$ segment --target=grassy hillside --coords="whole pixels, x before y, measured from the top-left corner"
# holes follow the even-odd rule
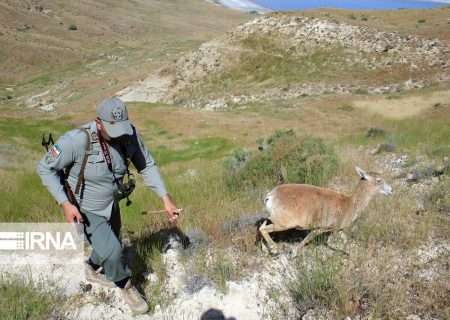
[[[248,15],[228,10],[201,0],[178,1],[93,1],[73,2],[55,0],[37,1],[18,1],[8,0],[0,3],[0,79],[0,106],[2,114],[19,112],[26,113],[33,107],[38,109],[43,105],[55,104],[64,108],[63,113],[95,104],[105,96],[113,94],[133,81],[143,78],[151,71],[159,67],[162,61],[173,59],[179,53],[193,48],[247,19]],[[44,93],[43,98],[35,97]],[[204,19],[207,15],[211,19]]]
[[[22,1],[8,0],[1,3],[0,18],[2,22],[0,26],[1,69],[0,84],[12,84],[28,81],[43,72],[47,72],[97,58],[100,53],[111,55],[118,49],[129,51],[143,50],[151,51],[175,40],[181,43],[192,41],[202,41],[213,35],[223,31],[242,19],[240,14],[194,0],[184,1],[95,1],[71,2],[55,0],[35,1]],[[206,15],[215,18],[198,23],[199,19]]]
[[[376,15],[368,17],[365,12],[339,11],[310,11],[291,13],[275,13],[258,18],[236,28],[224,37],[215,40],[178,60],[174,67],[168,71],[173,73],[171,92],[167,101],[174,101],[181,105],[208,106],[208,100],[223,101],[228,105],[238,105],[246,102],[326,94],[371,93],[396,93],[416,87],[423,87],[449,78],[450,54],[448,35],[449,24],[442,22],[448,14],[449,8],[422,11],[424,16],[433,17],[432,21],[441,20],[440,24],[434,22],[435,33],[417,32],[431,23],[424,18],[414,27],[406,23],[401,29],[383,28],[385,24],[403,21],[405,15],[411,19],[417,16],[418,12],[405,10],[390,12],[387,16]]]
[[[185,278],[207,283],[226,294],[229,280],[238,281],[256,274],[273,276],[265,269],[269,262],[285,261],[270,258],[255,243],[256,228],[252,224],[231,232],[229,226],[263,210],[263,197],[274,184],[274,176],[286,162],[288,182],[311,182],[350,194],[358,181],[354,166],[378,172],[395,188],[393,197],[375,199],[353,227],[309,245],[297,259],[287,259],[295,272],[281,274],[286,282],[280,288],[267,281],[257,281],[273,289],[262,303],[270,319],[288,319],[287,313],[294,309],[298,319],[313,309],[325,318],[397,319],[415,315],[425,319],[448,319],[448,258],[450,191],[449,168],[438,174],[434,170],[443,165],[450,152],[450,84],[446,80],[423,88],[373,95],[363,91],[338,94],[331,92],[301,96],[285,96],[290,87],[307,80],[314,87],[333,82],[346,83],[358,80],[372,82],[405,77],[396,70],[386,75],[346,61],[354,52],[335,46],[322,48],[300,59],[279,36],[254,34],[239,40],[240,52],[226,62],[241,62],[218,74],[209,74],[183,93],[188,97],[210,98],[230,94],[265,93],[274,87],[281,88],[280,96],[246,102],[215,112],[161,103],[128,103],[130,116],[158,163],[172,196],[184,211],[177,226],[186,233],[197,235],[203,240],[195,250],[182,253],[179,262],[189,271]],[[201,43],[217,37],[253,17],[199,1],[85,1],[81,2],[54,1],[28,2],[7,0],[0,3],[0,66],[4,66],[0,82],[1,111],[0,126],[0,222],[32,222],[63,221],[61,211],[41,183],[35,172],[36,163],[43,155],[40,145],[42,134],[52,132],[56,136],[94,118],[94,104],[101,99],[164,66],[170,71],[179,57],[197,49]],[[160,200],[143,187],[139,178],[131,207],[122,204],[124,235],[136,248],[140,260],[133,267],[135,278],[143,287],[153,312],[175,302],[166,289],[168,274],[157,237],[161,230],[169,227],[165,215],[149,213],[161,208]],[[447,46],[449,39],[448,8],[430,10],[401,10],[385,12],[315,10],[291,15],[315,17],[419,37],[438,38]],[[57,314],[62,304],[59,294],[52,292],[43,298],[38,284],[0,278],[0,312],[9,312],[14,319],[38,319],[40,314]],[[291,129],[295,134],[277,144],[271,152],[263,150],[268,138],[281,135]],[[106,304],[114,310],[114,301],[86,293],[93,304]],[[280,234],[277,242],[287,251],[299,244],[296,240],[283,241]],[[154,282],[143,280],[142,272],[151,270],[159,277]],[[434,67],[416,73],[418,80],[442,68]],[[58,105],[55,112],[43,112],[38,103]],[[347,256],[329,249],[327,244],[349,252]],[[68,299],[71,308],[87,304]],[[407,180],[414,171],[419,176],[418,181]],[[380,145],[393,145],[393,151],[380,149]],[[241,185],[229,177],[251,181]],[[237,174],[233,176],[229,164],[234,162]],[[260,173],[272,175],[267,181]]]

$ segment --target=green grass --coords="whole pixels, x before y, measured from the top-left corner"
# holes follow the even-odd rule
[[[434,215],[420,216],[416,214],[416,203],[412,200],[404,201],[411,198],[409,193],[399,190],[394,190],[394,194],[390,197],[378,196],[370,203],[368,208],[363,212],[360,218],[355,224],[357,228],[352,229],[351,236],[357,240],[360,245],[365,246],[369,246],[375,243],[385,246],[396,247],[401,249],[416,248],[425,241],[429,235],[433,225],[436,221]]]
[[[63,215],[54,199],[49,194],[47,190],[42,184],[39,177],[35,171],[21,170],[12,169],[6,172],[0,172],[0,185],[3,191],[0,194],[0,203],[2,203],[2,207],[0,211],[0,222],[59,222],[63,221]]]
[[[449,139],[450,135],[450,122],[448,116],[443,114],[442,118],[433,119],[427,117],[404,120],[392,124],[392,128],[394,133],[392,137],[392,142],[407,149],[414,149],[425,152],[426,154],[434,156],[444,156],[450,154],[450,143]]]
[[[36,77],[35,77],[28,82],[26,83],[29,85],[31,85],[39,87],[45,87],[52,83],[52,76],[49,74],[43,74]]]
[[[257,39],[249,38],[248,43],[244,42],[244,47],[251,51],[242,53],[240,59],[240,65],[221,76],[217,81],[223,81],[227,84],[235,86],[239,86],[248,81],[251,85],[264,86],[270,86],[276,83],[278,85],[287,85],[293,82],[301,82],[307,80],[316,80],[320,77],[327,78],[333,78],[333,70],[325,71],[324,67],[331,57],[336,55],[336,49],[326,50],[319,50],[305,57],[297,57],[288,55],[283,51],[275,46],[267,48],[272,42],[266,39]]]
[[[34,320],[49,319],[53,313],[53,310],[63,302],[62,298],[55,292],[43,289],[40,285],[32,282],[13,278],[7,278],[4,276],[0,276],[0,300],[1,320]]]
[[[338,273],[341,267],[341,263],[334,257],[325,258],[313,253],[312,256],[302,256],[297,259],[295,270],[293,274],[288,275],[288,289],[296,307],[302,315],[308,310],[314,308],[331,308],[335,306],[340,297],[337,285],[337,281]]]
[[[209,263],[203,265],[203,272],[207,274],[209,278],[213,281],[222,292],[227,292],[227,282],[235,278],[238,271],[234,265],[230,257],[225,254],[227,253],[219,251],[220,252],[216,252]]]
[[[134,259],[131,264],[133,282],[137,284],[144,284],[144,290],[146,295],[150,310],[154,310],[156,305],[165,305],[168,301],[165,300],[164,291],[161,290],[166,276],[166,272],[161,253],[162,243],[160,240],[152,230],[145,227],[143,229],[132,233],[130,237],[131,242],[135,251]],[[145,284],[145,280],[142,275],[145,272],[150,272],[157,275],[157,281],[154,283],[149,283]]]
[[[304,183],[316,185],[325,185],[336,172],[338,165],[338,160],[333,148],[325,144],[320,138],[312,137],[297,137],[292,129],[287,131],[277,131],[270,137],[262,141],[262,145],[266,145],[265,149],[252,154],[241,151],[235,152],[225,163],[226,172],[224,178],[230,191],[241,191],[247,189],[271,188],[279,182],[281,177],[285,183]]]
[[[332,81],[344,77],[349,77],[360,73],[363,67],[357,64],[353,65],[351,69],[343,69],[347,54],[345,50],[339,47],[321,48],[299,57],[295,52],[289,52],[282,43],[273,37],[250,35],[239,43],[242,49],[238,62],[219,74],[207,77],[200,85],[193,88],[189,94],[200,97],[221,92],[238,94],[266,88],[276,87],[287,88],[293,84],[319,81],[323,82]]]
[[[367,137],[367,132],[368,128],[362,130],[358,133],[350,136],[340,138],[339,143],[345,144],[349,143],[357,145],[366,145],[384,142],[395,144],[399,150],[406,151],[418,154],[423,153],[435,157],[442,157],[450,154],[450,144],[449,140],[450,134],[450,125],[448,112],[426,114],[422,116],[408,119],[398,120],[390,120],[374,117],[374,126],[384,129],[387,134],[383,137],[371,138]]]
[[[48,134],[51,132],[56,143],[57,138],[66,131],[72,128],[64,119],[54,120],[23,119],[4,119],[6,118],[0,120],[0,136],[2,140],[2,143],[16,144],[34,151],[40,151],[45,152],[41,144],[43,133],[48,139]]]
[[[152,149],[152,153],[158,163],[162,165],[172,162],[183,161],[187,161],[195,159],[214,159],[224,155],[224,153],[230,149],[232,145],[228,140],[218,137],[213,137],[207,138],[185,140],[183,143],[185,147],[181,149],[169,149],[165,144]],[[164,134],[167,132],[163,132],[159,134]]]
[[[258,209],[262,204],[258,195],[244,193],[237,196],[228,193],[223,179],[223,168],[220,160],[196,160],[188,163],[178,162],[176,171],[167,171],[162,166],[162,171],[167,188],[179,206],[185,209],[181,217],[181,226],[186,229],[197,227],[201,229],[213,238],[220,238],[222,223],[244,212],[251,212]],[[145,212],[161,209],[162,205],[158,197],[144,187],[139,178],[137,190],[132,195],[133,204],[129,207],[122,205],[124,223],[134,230],[140,230],[146,226],[152,227],[156,230],[166,225],[167,218],[165,214],[149,214]],[[189,171],[194,171],[194,176],[189,175]]]

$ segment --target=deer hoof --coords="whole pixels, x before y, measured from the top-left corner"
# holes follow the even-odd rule
[[[280,255],[280,254],[279,250],[275,247],[271,247],[270,249],[269,247],[269,252],[272,257],[275,257]]]

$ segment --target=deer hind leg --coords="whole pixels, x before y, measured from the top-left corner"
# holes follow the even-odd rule
[[[315,230],[311,230],[308,234],[302,241],[296,249],[294,255],[295,256],[297,255],[299,251],[315,238],[317,236],[327,231],[319,229],[313,229]]]
[[[278,253],[276,244],[272,239],[269,234],[269,233],[273,232],[287,230],[284,228],[278,227],[277,225],[273,223],[274,224],[267,225],[267,220],[263,222],[263,223],[259,228],[259,232],[266,242],[267,246],[269,250],[272,254],[276,254]]]

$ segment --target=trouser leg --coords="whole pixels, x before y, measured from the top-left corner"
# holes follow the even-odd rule
[[[90,256],[89,261],[90,264],[96,269],[102,265],[102,262],[101,258],[94,249],[93,249]]]
[[[84,230],[93,249],[93,252],[90,259],[92,263],[102,266],[106,277],[113,282],[117,282],[130,277],[130,271],[123,262],[122,257],[122,247],[119,239],[120,231],[120,212],[118,206],[114,205],[110,220],[108,220],[104,217],[89,213],[84,213],[88,221]]]

